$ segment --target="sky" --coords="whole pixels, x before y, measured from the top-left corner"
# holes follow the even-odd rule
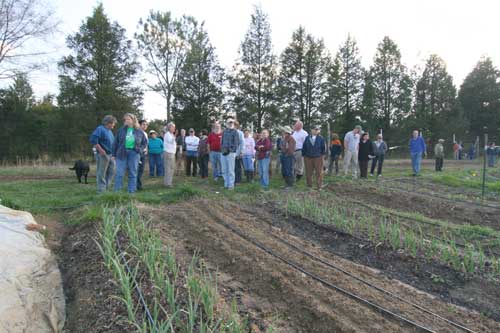
[[[65,37],[76,31],[98,2],[102,2],[105,10],[111,20],[116,21],[126,29],[130,39],[136,31],[139,19],[147,17],[150,10],[171,11],[174,16],[191,15],[200,21],[205,21],[205,26],[221,63],[227,69],[231,68],[238,56],[238,48],[248,28],[254,5],[259,4],[268,15],[271,26],[274,52],[279,55],[289,42],[293,32],[301,25],[314,36],[323,38],[330,52],[333,56],[349,34],[357,40],[364,67],[370,66],[378,43],[386,36],[392,37],[401,50],[403,63],[409,67],[422,66],[429,55],[435,53],[445,60],[449,72],[458,87],[482,56],[490,56],[496,65],[500,66],[500,21],[497,16],[500,11],[500,1],[496,0],[296,0],[172,0],[142,0],[138,1],[124,0],[46,0],[52,5],[61,22],[60,31],[47,42],[49,65],[45,70],[30,75],[35,94],[40,97],[48,93],[58,94],[57,60],[70,51],[65,47]],[[162,98],[154,92],[146,92],[143,108],[146,119],[166,118],[165,104]]]

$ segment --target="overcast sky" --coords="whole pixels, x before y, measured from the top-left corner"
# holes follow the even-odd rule
[[[170,10],[176,17],[186,13],[204,22],[222,65],[229,69],[237,57],[238,48],[248,27],[254,4],[260,4],[269,16],[275,53],[279,54],[289,42],[293,31],[301,24],[315,36],[323,38],[328,49],[334,55],[349,33],[357,40],[364,66],[370,66],[377,45],[386,34],[399,45],[404,63],[409,67],[422,64],[429,54],[436,53],[446,61],[450,73],[458,87],[482,55],[489,55],[496,66],[500,65],[500,0],[494,0],[301,0],[180,0],[102,0],[107,15],[127,29],[130,39],[136,30],[138,19],[146,17],[151,9],[166,11]],[[99,1],[89,0],[48,0],[54,7],[62,22],[61,34],[52,39],[50,48],[57,47],[58,51],[50,55],[54,62],[69,51],[65,47],[65,34],[75,32]],[[30,76],[37,96],[58,92],[57,67],[54,63],[48,70]],[[164,104],[161,98],[154,93],[146,93],[143,108],[147,119],[165,118]]]

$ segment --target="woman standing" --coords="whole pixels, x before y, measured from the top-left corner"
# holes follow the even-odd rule
[[[261,137],[256,143],[255,148],[257,152],[258,170],[259,168],[260,182],[261,186],[265,189],[268,189],[269,185],[269,167],[272,147],[272,143],[269,137],[269,131],[265,129],[261,133]]]
[[[200,137],[198,151],[198,158],[200,170],[200,174],[202,179],[208,178],[208,170],[209,154],[207,130],[203,129],[200,133]]]
[[[163,158],[162,154],[164,145],[162,140],[157,136],[157,132],[153,130],[149,131],[150,138],[148,142],[149,169],[149,173],[150,177],[155,177],[155,169],[156,171],[156,176],[160,177],[163,176]]]
[[[337,133],[333,133],[332,136],[332,140],[330,146],[330,157],[328,169],[328,174],[331,175],[333,171],[333,165],[335,165],[335,175],[338,175],[339,167],[338,163],[341,155],[342,153],[342,144]]]
[[[128,193],[135,193],[137,190],[137,178],[138,166],[141,152],[146,148],[147,140],[140,127],[135,115],[126,112],[123,119],[124,121],[124,126],[120,128],[113,146],[112,155],[116,162],[117,173],[115,179],[114,190],[115,192],[121,190],[124,176],[126,171],[128,171]]]
[[[242,160],[247,182],[253,182],[254,170],[255,147],[255,143],[254,138],[250,135],[250,131],[248,129],[244,131],[244,146],[242,154]]]
[[[373,158],[373,146],[371,141],[369,137],[369,132],[362,133],[361,139],[359,144],[358,159],[360,171],[360,178],[367,178],[368,168],[369,159]]]
[[[185,150],[186,160],[185,159],[186,164],[186,176],[191,176],[195,177],[197,174],[197,164],[198,154],[199,142],[199,138],[195,136],[195,132],[193,128],[189,128],[189,135],[185,139],[186,152]],[[192,166],[192,173],[191,170],[191,164]]]
[[[375,175],[374,174],[375,169],[377,166],[377,177],[380,177],[382,174],[382,169],[385,157],[385,155],[388,151],[388,147],[383,138],[382,134],[378,134],[377,136],[377,140],[376,141],[372,143],[373,147],[373,153],[374,157],[372,161],[371,170],[371,176]]]

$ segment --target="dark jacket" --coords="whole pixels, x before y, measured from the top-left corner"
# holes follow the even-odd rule
[[[370,160],[369,155],[374,155],[373,147],[372,142],[371,140],[367,140],[367,141],[363,143],[364,142],[360,141],[359,146],[358,157],[358,161],[366,161]]]
[[[272,148],[272,141],[268,138],[261,138],[256,142],[255,146],[256,152],[256,156],[257,160],[262,160],[262,159],[270,157]]]
[[[236,153],[237,150],[240,145],[239,139],[239,135],[237,130],[233,128],[226,128],[223,132],[221,143],[221,150],[223,154],[230,153]]]
[[[314,145],[312,143],[312,136],[310,135],[308,136],[307,136],[304,142],[302,149],[302,156],[306,157],[313,158],[319,157],[325,155],[326,151],[326,147],[325,142],[322,136],[318,135],[315,140]]]
[[[330,147],[330,155],[332,158],[336,158],[336,157],[341,155],[342,153],[343,147],[341,141],[337,139],[333,140],[332,141]]]
[[[382,141],[379,147],[377,147],[376,142],[377,141],[372,141],[373,149],[373,155],[378,156],[380,156],[385,155],[388,149],[387,144],[384,142],[386,141]]]
[[[127,127],[123,126],[125,127],[120,128],[117,134],[116,139],[113,146],[112,152],[112,156],[116,157],[116,158],[121,160],[125,159],[127,155],[126,156],[125,140],[127,132]],[[135,145],[134,149],[139,155],[147,146],[147,140],[142,130],[140,129],[134,129],[133,133],[135,138]]]
[[[294,138],[290,135],[285,139],[279,138],[280,142],[279,151],[280,151],[282,155],[289,156],[293,156],[296,149],[296,143]]]

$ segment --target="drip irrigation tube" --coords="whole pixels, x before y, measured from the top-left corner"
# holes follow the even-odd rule
[[[156,323],[152,317],[151,313],[145,300],[142,292],[137,281],[133,275],[131,270],[125,257],[118,236],[115,239],[117,246],[118,250],[120,253],[120,259],[122,260],[128,275],[132,277],[133,283],[140,302],[150,323],[154,330],[154,332],[159,332]]]
[[[406,300],[399,296],[393,293],[375,285],[347,271],[342,268],[324,260],[305,250],[297,246],[274,234],[270,233],[271,236],[276,239],[288,246],[305,255],[323,264],[328,267],[332,268],[343,273],[352,278],[368,286],[389,296],[418,309],[443,321],[455,327],[467,332],[472,333],[476,333],[476,332],[460,324],[456,323],[433,312],[421,306],[410,301]]]
[[[388,316],[396,319],[401,323],[415,328],[423,332],[434,333],[436,332],[400,315],[375,303],[365,299],[351,292],[325,280],[318,276],[310,272],[293,262],[276,253],[250,237],[247,236],[224,222],[217,220],[216,222],[232,232],[241,238],[252,244],[263,251],[278,259],[302,273],[317,281],[331,289],[333,289],[353,299],[370,307],[385,316]]]

